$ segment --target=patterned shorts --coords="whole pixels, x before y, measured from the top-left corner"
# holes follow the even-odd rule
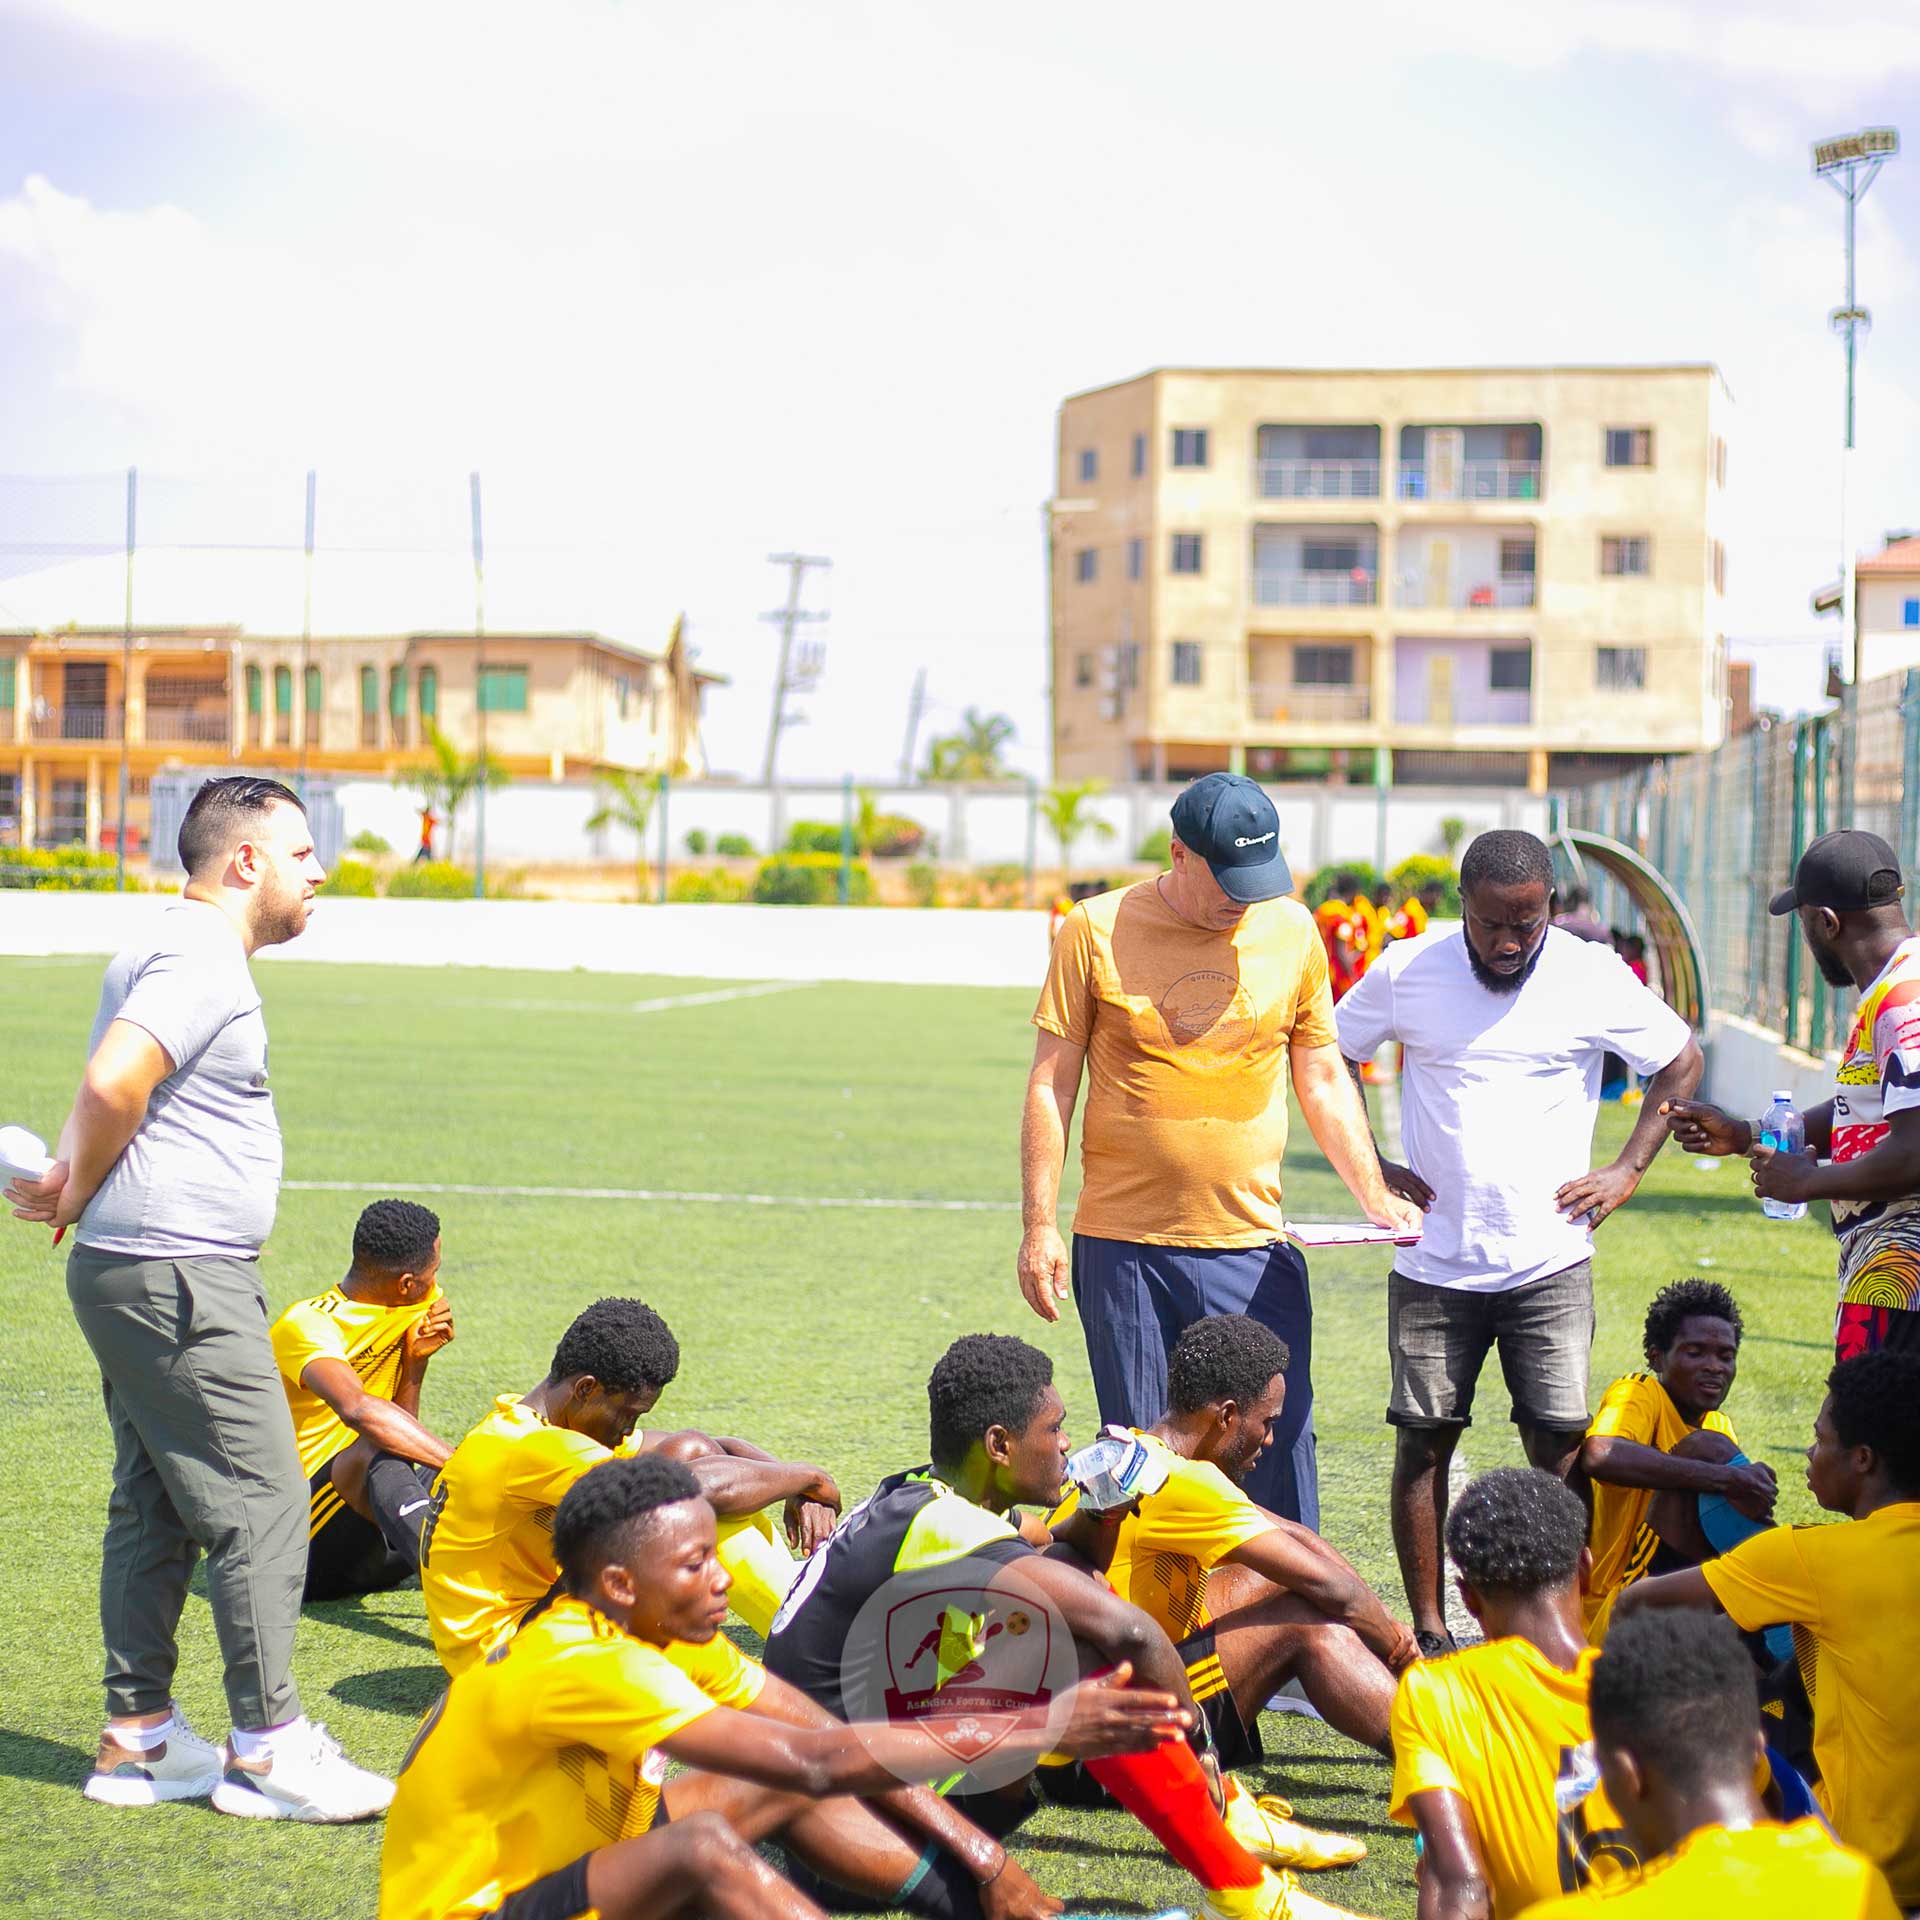
[[[1920,1215],[1904,1213],[1849,1232],[1840,1242],[1839,1293],[1835,1338],[1837,1359],[1844,1360],[1886,1347],[1912,1349],[1920,1346]]]

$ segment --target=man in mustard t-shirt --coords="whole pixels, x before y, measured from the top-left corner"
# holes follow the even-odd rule
[[[1618,1623],[1650,1607],[1719,1607],[1744,1631],[1792,1624],[1813,1705],[1813,1757],[1820,1774],[1815,1793],[1840,1839],[1881,1866],[1902,1906],[1920,1906],[1920,1416],[1920,1355],[1885,1349],[1843,1362],[1831,1371],[1808,1453],[1807,1483],[1820,1507],[1848,1517],[1839,1524],[1770,1529],[1697,1568],[1642,1581],[1622,1594],[1614,1612]]]
[[[555,1510],[568,1487],[612,1455],[660,1451],[692,1464],[703,1495],[719,1514],[719,1553],[731,1581],[732,1608],[764,1638],[795,1571],[794,1563],[760,1521],[760,1509],[784,1501],[791,1542],[809,1553],[830,1534],[840,1506],[831,1477],[812,1464],[779,1461],[743,1440],[715,1440],[696,1432],[647,1432],[638,1426],[679,1372],[680,1346],[661,1315],[641,1300],[609,1298],[584,1309],[562,1335],[546,1378],[524,1395],[500,1395],[492,1411],[455,1447],[434,1484],[420,1558],[422,1589],[435,1648],[449,1673],[460,1673],[546,1599],[559,1576],[551,1535]]]
[[[430,1356],[454,1337],[451,1310],[438,1287],[441,1224],[433,1212],[410,1201],[388,1198],[366,1207],[356,1224],[350,1270],[333,1289],[289,1306],[271,1329],[272,1345],[291,1411],[300,1463],[310,1485],[308,1566],[303,1599],[326,1600],[391,1587],[415,1572],[432,1475],[452,1449],[418,1421],[421,1392]]]
[[[1662,1288],[1649,1305],[1643,1330],[1647,1368],[1621,1377],[1608,1389],[1582,1446],[1577,1470],[1590,1488],[1592,1573],[1583,1608],[1590,1640],[1602,1644],[1618,1592],[1640,1578],[1700,1563],[1771,1520],[1776,1488],[1772,1468],[1747,1460],[1722,1409],[1735,1380],[1743,1323],[1732,1293],[1719,1284],[1691,1277]],[[1789,1644],[1775,1648],[1776,1660],[1789,1657]]]
[[[1280,1167],[1287,1139],[1289,1079],[1313,1135],[1369,1220],[1418,1233],[1419,1211],[1387,1191],[1361,1102],[1336,1045],[1325,952],[1310,914],[1294,899],[1273,803],[1245,776],[1216,772],[1183,791],[1172,808],[1171,872],[1079,904],[1059,931],[1033,1023],[1039,1030],[1022,1117],[1023,1234],[1016,1270],[1029,1307],[1055,1321],[1072,1281],[1103,1423],[1143,1428],[1166,1409],[1166,1357],[1184,1327],[1212,1313],[1247,1312],[1279,1335],[1291,1353],[1284,1417],[1248,1491],[1265,1509],[1317,1529],[1318,1501],[1311,1413],[1311,1309],[1305,1259],[1285,1239]],[[1058,1228],[1058,1198],[1073,1113],[1084,1073],[1088,1099],[1082,1134],[1083,1184],[1074,1217],[1071,1256]]]
[[[1492,1920],[1513,1920],[1531,1904],[1637,1861],[1600,1784],[1592,1747],[1587,1691],[1596,1654],[1582,1631],[1579,1600],[1588,1564],[1585,1508],[1560,1479],[1537,1468],[1503,1468],[1481,1475],[1462,1492],[1447,1520],[1446,1546],[1458,1570],[1460,1597],[1488,1636],[1485,1643],[1414,1663],[1402,1676],[1393,1707],[1391,1818],[1417,1827],[1422,1840],[1420,1913],[1428,1920],[1458,1920],[1491,1912]]]
[[[1886,1879],[1869,1860],[1842,1847],[1816,1817],[1777,1825],[1754,1787],[1766,1764],[1750,1660],[1727,1621],[1670,1610],[1629,1618],[1610,1637],[1593,1668],[1590,1702],[1596,1757],[1607,1794],[1644,1865],[1618,1879],[1530,1908],[1526,1920],[1714,1920],[1714,1916],[1781,1915],[1797,1920],[1900,1920]]]

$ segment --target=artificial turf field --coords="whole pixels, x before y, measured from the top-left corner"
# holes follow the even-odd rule
[[[260,966],[289,1182],[349,1182],[350,1191],[285,1191],[262,1271],[273,1310],[340,1277],[358,1208],[395,1184],[634,1189],[689,1195],[988,1203],[978,1211],[482,1194],[420,1195],[440,1213],[457,1340],[434,1359],[421,1411],[429,1426],[457,1438],[501,1392],[532,1386],[573,1313],[604,1293],[640,1294],[665,1312],[683,1345],[683,1368],[655,1420],[739,1433],[833,1470],[850,1505],[886,1472],[925,1458],[925,1374],[946,1343],[966,1330],[1017,1332],[1054,1354],[1076,1441],[1094,1432],[1095,1409],[1076,1322],[1038,1323],[1016,1290],[1018,1109],[1031,1043],[1026,992],[837,984],[641,1011],[634,1005],[702,992],[700,980],[272,963]],[[214,1815],[204,1803],[131,1811],[96,1807],[78,1794],[98,1731],[97,1554],[110,1462],[97,1385],[43,1230],[0,1220],[0,1778],[0,1898],[12,1915],[124,1912],[245,1920],[276,1914],[362,1920],[374,1913],[380,1831],[264,1825]],[[1831,1352],[1832,1251],[1821,1208],[1797,1226],[1765,1223],[1736,1162],[1702,1170],[1670,1148],[1636,1198],[1598,1236],[1596,1388],[1635,1362],[1644,1300],[1665,1279],[1704,1270],[1739,1293],[1748,1335],[1730,1410],[1749,1453],[1776,1466],[1788,1519],[1813,1517],[1798,1466]],[[1317,1419],[1324,1530],[1403,1611],[1387,1532],[1383,1254],[1315,1257]],[[441,1683],[414,1588],[309,1610],[295,1663],[306,1706],[361,1763],[391,1772]],[[1307,1820],[1364,1835],[1373,1853],[1360,1868],[1312,1878],[1313,1890],[1363,1912],[1407,1920],[1415,1905],[1411,1843],[1385,1819],[1388,1765],[1313,1722],[1268,1715],[1269,1775],[1250,1784],[1287,1793]],[[0,1120],[56,1133],[81,1064],[101,963],[0,960]],[[1075,1912],[1150,1913],[1192,1898],[1193,1886],[1126,1816],[1051,1810],[1029,1824],[1018,1854]],[[211,1620],[197,1584],[183,1624],[178,1698],[207,1738],[227,1729]],[[1353,1211],[1296,1119],[1286,1184],[1297,1217],[1340,1217]],[[1520,1460],[1492,1367],[1464,1450],[1475,1468]],[[1614,1152],[1629,1122],[1617,1107],[1604,1113],[1597,1153]]]

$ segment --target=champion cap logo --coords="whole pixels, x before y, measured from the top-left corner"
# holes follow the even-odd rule
[[[1262,835],[1253,837],[1236,837],[1232,843],[1237,849],[1260,845],[1277,838],[1273,831]]]

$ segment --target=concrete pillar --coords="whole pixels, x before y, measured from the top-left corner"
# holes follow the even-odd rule
[[[99,852],[103,812],[101,776],[101,762],[97,756],[89,756],[86,765],[86,832],[85,845],[89,851]]]
[[[967,789],[957,784],[948,789],[948,831],[942,857],[954,864],[968,859],[966,828]]]
[[[1533,747],[1528,753],[1527,791],[1532,795],[1541,796],[1547,793],[1549,785],[1549,751],[1542,747]]]
[[[228,676],[230,713],[229,757],[237,762],[242,756],[246,734],[247,714],[244,664],[240,642],[231,644]]]
[[[15,657],[14,705],[11,717],[11,733],[15,744],[25,745],[31,738],[31,710],[35,693],[33,663],[25,653]]]
[[[38,828],[38,767],[32,755],[24,755],[21,764],[20,825],[21,846],[30,849],[36,844]]]
[[[149,663],[145,655],[135,653],[129,662],[125,696],[125,715],[126,737],[129,745],[145,745],[145,708],[147,675]]]

